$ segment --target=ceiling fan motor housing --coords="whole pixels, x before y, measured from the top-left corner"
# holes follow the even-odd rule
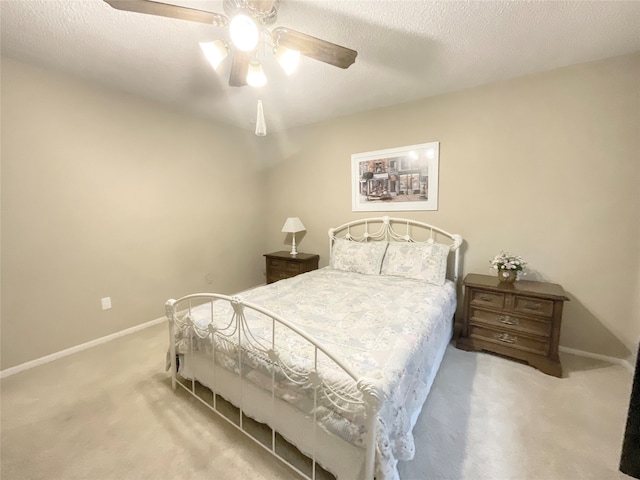
[[[279,0],[223,0],[223,9],[230,18],[240,12],[244,13],[252,17],[261,24],[265,26],[275,23],[278,14]]]

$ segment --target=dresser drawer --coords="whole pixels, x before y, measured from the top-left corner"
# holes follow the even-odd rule
[[[518,316],[508,313],[497,313],[472,307],[471,306],[469,322],[480,326],[505,328],[511,331],[546,337],[550,336],[552,328],[551,320],[542,318],[539,320]]]
[[[470,325],[469,336],[475,338],[493,343],[502,345],[519,350],[545,355],[549,353],[549,342],[541,338],[529,337],[512,332],[505,332],[500,330],[496,330],[479,326]]]
[[[504,308],[505,296],[503,293],[486,291],[472,289],[471,294],[471,304],[474,305],[489,307],[500,309]]]
[[[553,315],[554,302],[549,300],[524,296],[518,295],[514,295],[513,310],[516,312],[534,315],[539,315],[549,317]]]
[[[289,272],[294,274],[300,273],[300,268],[301,264],[297,262],[292,262],[284,260],[278,259],[268,259],[268,267],[272,270],[276,270],[280,272]]]
[[[293,257],[288,251],[280,251],[263,255],[266,257],[266,279],[268,284],[287,278],[290,278],[300,274],[318,269],[319,255],[313,254],[299,253]]]

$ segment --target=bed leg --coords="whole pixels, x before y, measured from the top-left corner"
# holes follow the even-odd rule
[[[174,320],[175,316],[175,299],[170,299],[165,303],[166,310],[166,314],[169,324],[169,336],[170,344],[169,349],[171,374],[172,382],[172,389],[175,390],[177,385],[176,384],[177,380],[176,376],[177,372],[176,345],[175,344],[175,324]]]
[[[375,470],[375,456],[377,443],[376,438],[377,415],[380,407],[381,400],[383,395],[381,389],[368,379],[360,379],[357,384],[359,390],[362,392],[365,404],[366,412],[366,424],[367,432],[365,466],[365,480],[374,480]]]

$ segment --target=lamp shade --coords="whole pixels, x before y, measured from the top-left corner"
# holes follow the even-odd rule
[[[267,79],[262,66],[258,61],[251,61],[249,64],[246,79],[247,84],[253,87],[261,87],[267,84]]]
[[[287,47],[278,46],[276,49],[276,59],[283,69],[287,75],[291,75],[296,69],[298,65],[300,58],[300,52],[298,51],[286,48]]]
[[[281,231],[287,233],[294,233],[298,232],[305,231],[305,228],[301,221],[298,217],[288,217],[283,226]]]
[[[228,50],[225,44],[220,40],[216,40],[209,42],[200,42],[200,46],[207,59],[215,70],[228,54]]]

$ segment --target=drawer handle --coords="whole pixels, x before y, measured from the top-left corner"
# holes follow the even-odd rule
[[[284,273],[280,273],[279,276],[280,280],[281,279],[287,278],[287,275]]]
[[[509,325],[518,325],[519,323],[519,319],[517,318],[512,318],[507,315],[508,316],[503,316],[499,317],[499,321],[504,324]]]
[[[492,301],[492,298],[489,296],[485,295],[481,295],[480,297],[479,295],[479,300],[483,301],[487,301],[488,302]]]
[[[541,304],[539,303],[533,303],[529,302],[524,305],[524,308],[531,310],[540,310],[541,306]]]
[[[271,263],[274,266],[279,266],[279,262],[274,260],[272,260]]]
[[[506,333],[501,333],[503,334],[495,334],[495,338],[500,341],[505,343],[514,344],[517,342],[517,337],[513,336],[510,335]]]

